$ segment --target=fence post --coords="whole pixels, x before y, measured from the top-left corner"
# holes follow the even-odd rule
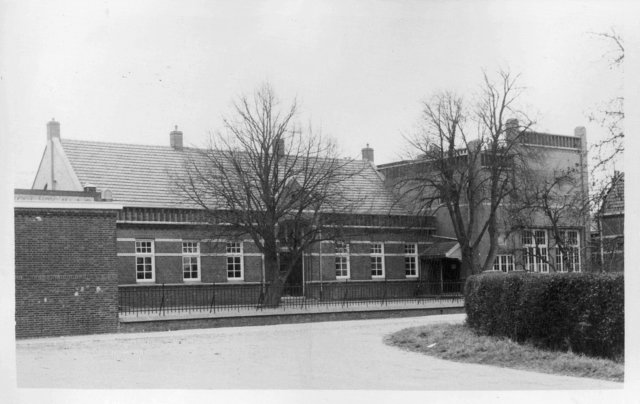
[[[210,313],[211,313],[213,309],[213,313],[215,313],[215,283],[212,283],[212,295],[210,305]]]
[[[164,315],[164,311],[165,293],[165,285],[163,282],[161,292],[162,290],[161,305],[160,303],[159,313],[160,315]]]
[[[387,286],[387,279],[385,275],[383,286],[383,296],[381,305],[386,305]]]
[[[345,291],[344,291],[342,307],[344,307],[346,302],[348,308],[348,304],[346,299],[348,291],[348,279],[345,279]]]
[[[258,300],[258,304],[256,308],[256,310],[260,310],[264,309],[265,291],[266,284],[264,281],[261,286],[261,288]]]

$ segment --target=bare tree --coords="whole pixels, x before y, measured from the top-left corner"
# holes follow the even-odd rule
[[[188,198],[206,211],[214,233],[227,238],[250,237],[263,255],[267,286],[264,305],[278,306],[288,276],[307,248],[321,239],[333,239],[341,229],[335,218],[348,214],[357,201],[349,200],[344,188],[347,180],[359,174],[350,160],[339,159],[335,144],[297,124],[298,107],[295,101],[289,107],[282,107],[269,85],[263,85],[251,97],[243,96],[234,103],[233,114],[224,119],[224,130],[213,135],[208,147],[191,156],[186,162],[185,176],[177,180],[178,187]],[[287,251],[288,262],[279,262],[283,251]]]
[[[462,270],[468,273],[491,269],[496,255],[499,230],[498,219],[500,206],[514,189],[516,173],[528,159],[521,156],[528,151],[520,147],[521,136],[532,123],[515,107],[516,101],[522,90],[517,84],[517,79],[508,72],[500,71],[495,82],[485,73],[480,95],[474,103],[466,103],[462,97],[449,92],[438,93],[424,104],[421,120],[421,131],[408,141],[420,154],[422,163],[414,164],[412,170],[397,181],[396,186],[407,204],[416,207],[419,212],[432,214],[439,209],[446,209],[462,253]],[[478,251],[481,242],[486,235],[489,240],[489,252],[484,261],[480,262]]]
[[[597,106],[595,111],[589,113],[588,119],[597,124],[608,132],[604,138],[593,143],[591,147],[593,154],[597,159],[591,168],[593,181],[592,188],[594,192],[593,198],[597,199],[613,181],[613,176],[611,167],[624,153],[624,96],[616,95]],[[606,41],[610,49],[602,56],[609,61],[610,68],[623,72],[625,51],[623,38],[612,28],[610,32],[592,34]],[[597,201],[594,206],[600,205]]]

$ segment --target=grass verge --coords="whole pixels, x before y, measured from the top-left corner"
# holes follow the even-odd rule
[[[386,344],[448,360],[489,365],[570,376],[595,378],[619,382],[623,382],[624,376],[624,363],[571,353],[547,351],[528,345],[518,344],[506,338],[494,337],[479,335],[472,330],[461,324],[437,324],[435,325],[404,329],[384,338]]]

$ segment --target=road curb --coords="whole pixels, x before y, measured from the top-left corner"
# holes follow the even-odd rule
[[[317,322],[388,318],[415,317],[446,314],[455,314],[464,313],[464,307],[441,307],[437,308],[402,309],[394,310],[379,310],[344,312],[300,313],[265,315],[258,315],[212,318],[188,318],[152,319],[120,321],[118,332],[125,333],[167,331],[186,329],[232,327],[303,323]]]

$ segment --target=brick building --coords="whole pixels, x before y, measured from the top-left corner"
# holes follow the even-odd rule
[[[33,184],[33,190],[83,192],[87,190],[99,192],[102,201],[121,204],[123,208],[115,213],[116,250],[113,256],[120,290],[149,290],[162,287],[195,289],[207,285],[254,287],[258,292],[265,281],[263,256],[250,238],[219,239],[205,217],[202,209],[185,199],[175,188],[175,179],[184,169],[184,160],[197,154],[197,149],[183,147],[183,134],[176,129],[169,134],[168,146],[158,146],[106,143],[67,139],[60,136],[60,123],[53,121],[47,124],[47,145]],[[332,285],[346,282],[356,285],[386,284],[384,293],[413,295],[419,283],[427,280],[421,257],[441,241],[434,235],[435,217],[412,215],[397,204],[395,196],[385,186],[373,163],[373,150],[367,147],[363,151],[363,160],[345,160],[344,168],[359,173],[349,179],[344,189],[358,196],[365,195],[343,220],[343,231],[339,240],[326,240],[311,246],[294,268],[287,285],[293,294],[312,296],[323,291],[325,296],[333,294]],[[440,253],[443,258],[455,259],[455,252],[448,248]],[[429,280],[442,282],[449,279],[438,273],[438,278]],[[281,251],[282,261],[287,259],[287,251]]]
[[[593,242],[592,254],[594,265],[604,271],[624,271],[624,172],[615,171],[610,183],[606,190],[600,206],[594,218],[595,230],[592,234],[592,244]]]
[[[60,123],[52,121],[47,124],[47,144],[31,190],[16,190],[16,316],[18,337],[116,331],[118,306],[127,305],[126,296],[148,297],[161,289],[172,288],[172,300],[204,295],[205,288],[215,287],[220,304],[229,299],[255,301],[265,287],[264,257],[249,236],[220,238],[202,208],[183,198],[174,182],[186,168],[184,162],[198,153],[197,149],[183,147],[183,134],[176,129],[169,134],[169,146],[155,146],[71,140],[60,136]],[[402,205],[390,186],[391,181],[424,161],[407,161],[375,166],[373,162],[373,148],[362,149],[362,160],[344,160],[343,168],[358,173],[348,178],[343,189],[359,201],[341,220],[340,236],[312,244],[294,266],[286,285],[289,295],[310,298],[345,299],[343,286],[348,284],[356,299],[398,297],[460,291],[461,282],[468,274],[460,272],[460,244],[455,240],[448,215],[442,209],[429,214],[416,214],[410,206]],[[554,267],[557,257],[548,223],[541,218],[530,226],[501,239],[495,268],[501,270],[522,269],[547,272]],[[526,138],[527,147],[545,150],[545,158],[537,168],[541,173],[578,166],[578,192],[587,194],[585,128],[577,128],[575,137],[530,132]],[[588,218],[561,223],[562,229],[573,244],[573,266],[562,270],[585,271],[585,248],[588,244]],[[280,250],[280,263],[290,259],[286,250]],[[536,240],[536,245],[526,245],[527,238]],[[240,289],[242,293],[219,293]],[[485,242],[479,252],[486,254]]]
[[[523,270],[534,272],[567,272],[587,270],[590,244],[589,217],[586,202],[588,198],[588,180],[586,131],[584,127],[577,127],[573,136],[552,134],[529,131],[518,132],[519,152],[518,158],[526,160],[526,169],[530,177],[540,184],[546,185],[545,181],[554,186],[551,192],[556,198],[548,205],[553,205],[547,215],[540,209],[529,209],[526,216],[513,221],[505,208],[499,208],[497,212],[499,230],[497,254],[493,269],[502,271]],[[455,233],[449,213],[442,203],[435,202],[425,210],[421,203],[426,199],[437,199],[435,193],[432,198],[408,194],[406,189],[415,189],[411,184],[407,185],[406,179],[430,168],[431,160],[423,157],[415,160],[401,161],[377,166],[379,172],[384,176],[386,185],[396,190],[401,195],[408,195],[405,202],[409,209],[425,211],[436,217],[436,234],[455,240]],[[455,261],[432,260],[426,263],[427,271],[432,271],[444,265],[450,273],[459,264]],[[477,251],[481,263],[489,252],[489,236],[485,233]],[[489,214],[487,203],[479,206],[476,213],[480,218],[474,231],[478,232]],[[482,172],[488,170],[489,164],[482,150],[474,168],[483,180]],[[566,241],[563,256],[555,241],[558,236]],[[571,181],[553,182],[561,175],[566,176]],[[518,121],[512,120],[506,123],[517,129]],[[460,158],[465,158],[465,149],[460,149]],[[513,202],[506,198],[503,204],[507,205]],[[462,203],[461,208],[464,214],[466,205]],[[459,276],[465,278],[469,273],[464,273]],[[516,184],[521,178],[514,178]]]

